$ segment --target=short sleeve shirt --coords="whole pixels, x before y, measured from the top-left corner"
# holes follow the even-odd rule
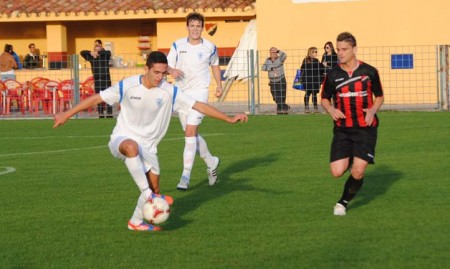
[[[193,45],[188,42],[188,38],[183,38],[174,42],[171,47],[168,56],[168,65],[172,68],[181,70],[185,75],[181,78],[177,78],[176,83],[185,92],[202,90],[207,92],[209,87],[211,78],[209,66],[215,66],[219,65],[219,58],[217,48],[213,43],[203,38],[201,44]]]
[[[383,96],[383,91],[379,75],[377,69],[369,65],[360,61],[358,66],[351,74],[342,69],[340,65],[334,67],[327,75],[325,79],[321,95],[321,99],[327,99],[333,102],[334,107],[342,111],[347,119],[341,119],[334,122],[336,127],[377,127],[379,123],[378,117],[376,115],[371,126],[367,126],[365,119],[365,114],[364,109],[373,107],[374,97],[378,97]]]

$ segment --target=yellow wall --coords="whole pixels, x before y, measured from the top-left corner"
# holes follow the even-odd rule
[[[450,24],[450,17],[448,13],[450,9],[450,0],[369,0],[338,2],[295,4],[290,0],[279,1],[265,0],[258,0],[257,7],[258,49],[268,49],[273,45],[284,49],[307,48],[313,45],[321,48],[326,41],[331,40],[334,44],[337,35],[343,31],[351,31],[357,39],[359,46],[385,46],[410,45],[450,44],[450,36],[447,32]]]
[[[36,23],[22,23],[0,24],[0,48],[3,53],[4,44],[12,44],[16,53],[17,53],[23,61],[23,56],[29,52],[28,45],[31,43],[35,43],[36,48],[41,52],[47,51],[46,23],[42,22]]]
[[[236,47],[243,32],[248,23],[249,18],[239,19],[236,21],[229,22],[223,19],[219,20],[213,18],[211,19],[206,18],[205,24],[208,23],[217,23],[217,30],[213,36],[209,36],[204,28],[202,36],[216,44],[219,47]],[[171,20],[159,22],[157,26],[157,31],[158,35],[157,42],[157,47],[168,49],[174,41],[187,35],[186,23],[184,19],[180,19],[178,20]]]

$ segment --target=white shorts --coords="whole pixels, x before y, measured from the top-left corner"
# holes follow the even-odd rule
[[[204,116],[205,115],[201,113],[194,109],[190,109],[187,114],[181,113],[179,113],[179,116],[181,124],[183,128],[184,131],[185,129],[186,124],[191,125],[196,125],[196,126],[200,125]],[[209,94],[208,90],[198,90],[196,91],[184,91],[183,93],[189,96],[193,99],[200,102],[207,103],[208,101],[208,94]]]
[[[151,171],[153,174],[158,175],[160,174],[160,170],[158,158],[156,154],[152,153],[148,150],[145,149],[147,148],[134,139],[124,136],[112,136],[108,144],[111,153],[114,157],[119,159],[125,161],[126,157],[119,151],[119,147],[122,142],[127,139],[130,139],[134,141],[138,144],[139,152],[139,156],[143,164],[145,172]]]

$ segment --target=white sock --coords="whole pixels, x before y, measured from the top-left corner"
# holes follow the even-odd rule
[[[206,142],[200,135],[197,135],[197,149],[200,156],[205,162],[208,168],[212,166],[213,165],[213,161],[212,156],[208,149]]]
[[[139,197],[138,200],[136,208],[131,219],[131,223],[134,225],[140,225],[143,221],[144,217],[143,216],[143,210],[142,212],[143,207],[147,200],[148,196],[147,196],[142,192]]]
[[[189,179],[194,162],[197,148],[197,141],[196,137],[185,137],[185,146],[183,156],[183,161],[184,167],[182,175],[183,176]]]
[[[125,164],[127,167],[132,177],[139,189],[147,198],[151,195],[152,191],[150,190],[146,175],[141,161],[139,156],[135,156],[137,157],[127,158],[125,160]]]

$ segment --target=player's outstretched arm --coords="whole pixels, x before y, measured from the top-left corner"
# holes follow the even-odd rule
[[[92,106],[94,106],[102,102],[104,102],[103,101],[99,94],[96,94],[84,100],[74,107],[67,111],[63,113],[56,114],[54,117],[54,123],[53,128],[55,128],[59,126],[64,124],[67,120],[77,113],[87,109]]]
[[[246,122],[249,120],[248,119],[247,115],[243,114],[238,114],[232,117],[227,116],[226,114],[220,111],[214,107],[205,103],[198,101],[194,103],[193,108],[194,109],[210,117],[225,121],[233,124],[239,122]]]

